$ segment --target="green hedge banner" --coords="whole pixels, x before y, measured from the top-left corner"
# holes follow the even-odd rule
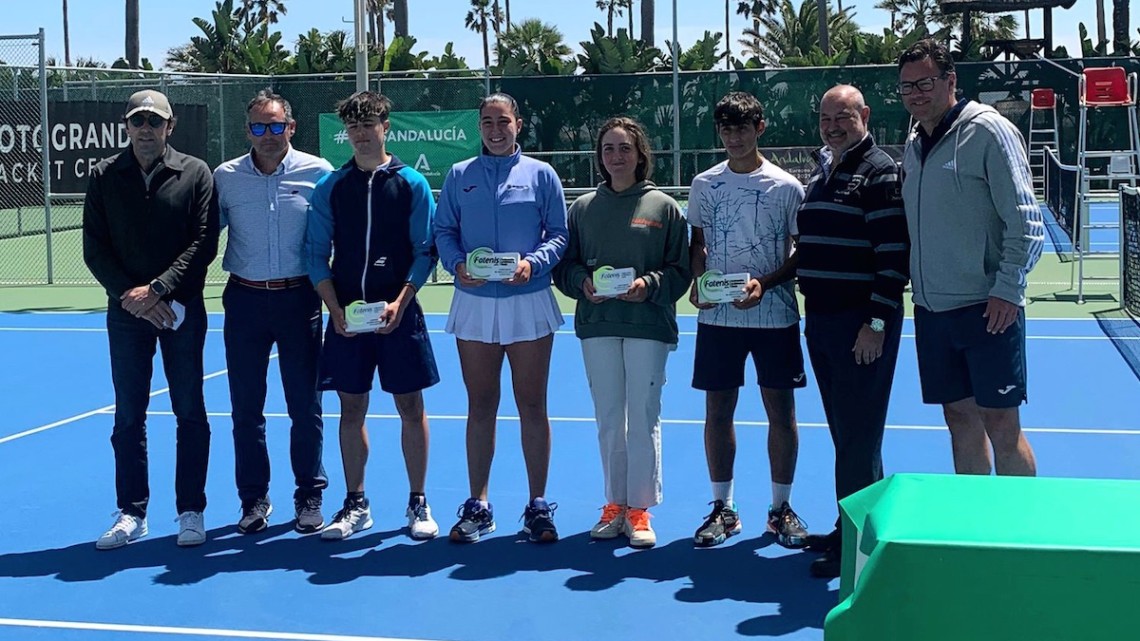
[[[448,171],[453,164],[477,155],[481,148],[477,110],[459,110],[455,111],[401,112],[390,114],[391,126],[386,139],[386,149],[425,176],[433,189],[440,189]],[[352,148],[344,127],[336,114],[322,113],[319,120],[320,140],[320,155],[338,168],[352,157]]]

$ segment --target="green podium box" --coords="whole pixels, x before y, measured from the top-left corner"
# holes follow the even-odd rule
[[[1140,638],[1140,481],[899,474],[884,480],[842,501],[843,559],[839,604],[825,618],[825,641],[1117,641]]]

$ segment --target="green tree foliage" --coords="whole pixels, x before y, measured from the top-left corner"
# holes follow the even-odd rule
[[[348,43],[348,34],[343,30],[335,30],[325,34],[314,28],[306,34],[299,36],[292,61],[292,68],[295,72],[304,74],[317,73],[349,73],[355,70],[355,53],[352,45]],[[374,58],[378,65],[379,55],[374,53],[370,58],[370,64]]]
[[[596,22],[591,31],[591,40],[579,43],[584,53],[577,55],[578,65],[585,74],[637,73],[651,70],[657,67],[663,53],[655,47],[645,45],[641,40],[632,38],[626,29],[618,29],[616,35],[612,37],[607,36],[603,27]]]
[[[745,52],[758,60],[752,66],[768,66],[772,67],[813,65],[824,60],[839,60],[859,32],[851,11],[828,11],[828,30],[833,51],[838,52],[830,56],[814,55],[812,50],[820,48],[818,10],[817,0],[803,0],[797,8],[791,0],[781,0],[777,14],[760,16],[759,21],[764,30],[761,34],[751,28],[744,30],[745,40],[740,41],[746,48]],[[754,48],[757,41],[760,48]]]
[[[700,71],[711,70],[724,60],[727,54],[719,50],[724,34],[705,31],[703,37],[688,49],[683,51],[678,59],[678,69],[684,71]],[[667,70],[672,69],[672,56],[667,52],[672,50],[672,42],[666,41],[669,49],[663,53],[658,70]]]
[[[576,65],[570,48],[564,41],[562,33],[553,25],[547,24],[538,19],[528,19],[513,26],[511,30],[504,33],[498,43],[497,54],[499,74],[511,76],[546,75],[567,75],[574,72]]]
[[[267,25],[256,26],[240,18],[232,0],[218,0],[212,15],[212,22],[200,17],[192,19],[203,35],[192,37],[190,43],[168,50],[166,62],[173,70],[218,73],[243,73],[266,74],[286,72],[290,68],[289,53],[281,43],[282,36],[279,31],[269,32]]]

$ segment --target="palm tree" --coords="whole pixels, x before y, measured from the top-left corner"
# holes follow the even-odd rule
[[[624,4],[628,17],[628,32],[632,38],[633,37],[634,29],[633,8],[634,6],[634,0],[624,0]]]
[[[654,46],[655,10],[655,0],[641,0],[641,41],[648,47]],[[632,38],[632,31],[630,35]]]
[[[1113,0],[1113,50],[1116,55],[1128,56],[1130,51],[1129,23],[1130,19],[1129,12],[1129,4],[1128,0]]]
[[[408,12],[408,0],[393,0],[392,18],[394,27],[394,37],[406,37],[409,35]]]
[[[1106,29],[1105,0],[1096,0],[1096,7],[1097,29],[1097,44],[1103,43],[1107,41]]]
[[[828,29],[828,0],[817,0],[818,26],[820,47],[825,55],[831,55],[831,50]]]
[[[873,6],[874,8],[889,12],[890,16],[890,32],[898,34],[897,14],[901,11],[901,0],[882,0]]]
[[[901,0],[898,12],[898,28],[904,32],[919,31],[923,36],[932,34],[930,24],[942,24],[946,21],[936,0]]]
[[[758,34],[760,30],[760,17],[763,15],[772,15],[778,12],[778,4],[777,0],[737,0],[736,15],[746,16],[751,19],[753,24],[752,31]],[[748,46],[755,51],[759,46],[759,42],[754,39],[751,43],[741,42],[742,45]]]
[[[625,4],[625,0],[596,0],[596,7],[600,10],[606,12],[607,16],[607,36],[613,37],[613,24],[615,12],[620,16],[622,8]]]
[[[284,0],[242,0],[242,6],[237,9],[237,17],[239,21],[250,26],[251,30],[262,26],[267,27],[278,22],[279,17],[287,14],[287,9]]]
[[[140,60],[139,21],[139,0],[126,0],[125,5],[125,54],[124,58],[131,69],[138,69]]]
[[[68,8],[68,0],[62,0],[63,27],[63,31],[65,66],[69,67],[71,66],[69,33]]]
[[[471,8],[466,15],[465,20],[465,27],[482,35],[484,64],[484,68],[489,70],[490,64],[489,48],[488,39],[488,23],[491,18],[492,9],[490,4],[491,0],[471,0]]]
[[[492,5],[492,18],[491,25],[496,37],[496,47],[498,46],[498,42],[502,35],[501,22],[501,18],[502,14],[499,0],[493,0]]]
[[[392,19],[391,0],[367,0],[366,9],[368,14],[369,32],[369,38],[373,47],[382,54],[386,51],[386,19]]]
[[[730,70],[732,62],[730,32],[730,0],[725,0],[725,24],[726,28],[724,34],[725,48],[726,46],[725,58],[726,70]]]
[[[510,32],[512,27],[510,13],[510,0],[504,0],[505,14],[505,31]]]
[[[571,73],[575,65],[572,55],[572,49],[564,42],[563,35],[554,25],[544,23],[538,19],[528,19],[504,34],[498,45],[497,53],[499,66],[505,75],[559,75]]]
[[[815,0],[805,0],[797,7],[793,5],[792,0],[781,0],[778,13],[762,16],[760,20],[762,32],[749,28],[744,31],[745,40],[740,40],[746,51],[768,66],[783,66],[783,59],[806,56],[815,48],[820,48],[819,31],[819,3]],[[858,35],[858,26],[853,22],[849,10],[842,12],[829,12],[827,27],[829,38],[834,41],[837,49],[844,49]],[[759,42],[759,47],[753,47],[753,42]]]

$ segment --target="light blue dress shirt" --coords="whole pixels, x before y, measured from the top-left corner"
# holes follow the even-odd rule
[[[314,187],[319,180],[333,170],[329,161],[291,148],[274,173],[267,176],[257,169],[250,154],[225,162],[214,171],[215,189],[219,199],[221,227],[229,230],[222,266],[229,273],[251,280],[273,280],[307,275],[305,243],[308,204]]]

